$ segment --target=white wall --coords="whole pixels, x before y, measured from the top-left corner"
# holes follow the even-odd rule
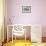
[[[2,36],[3,34],[2,32],[1,34],[2,30],[1,30],[3,27],[2,28],[3,22],[3,0],[0,0],[0,39],[1,42],[3,37]],[[1,37],[2,37],[2,38],[1,38]]]
[[[12,25],[13,23],[16,24],[38,24],[42,25],[43,35],[43,37],[46,36],[46,32],[45,34],[46,30],[46,0],[7,0],[7,9],[8,7],[7,12],[8,17],[7,16],[8,20],[8,24],[11,24],[9,18],[8,19],[9,16],[12,21]],[[31,6],[31,12],[33,13],[22,13],[22,6],[26,6],[25,5]]]

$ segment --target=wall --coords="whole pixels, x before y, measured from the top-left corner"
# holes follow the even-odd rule
[[[8,23],[6,24],[40,24],[42,27],[43,37],[46,37],[46,0],[7,0],[7,19]],[[22,13],[22,6],[26,6],[25,5],[31,6],[31,12],[33,13]],[[10,18],[10,19],[9,20],[9,18]]]
[[[3,0],[0,0],[0,43],[3,39],[3,34],[4,36],[3,31],[3,26],[2,28],[3,24]]]

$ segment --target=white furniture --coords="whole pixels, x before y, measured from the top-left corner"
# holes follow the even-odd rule
[[[32,25],[31,28],[31,41],[34,42],[41,42],[42,38],[42,30],[41,25]]]
[[[41,25],[29,25],[31,24],[27,25],[21,24],[23,25],[19,24],[13,24],[15,25],[8,25],[7,28],[7,43],[9,39],[10,34],[11,36],[12,34],[11,38],[12,36],[12,41],[13,43],[13,38],[15,35],[15,39],[16,41],[16,36],[23,36],[23,33],[25,35],[25,39],[26,41],[26,37],[29,36],[31,38],[31,42],[41,42],[42,34],[42,30]],[[27,31],[30,31],[30,36],[26,34],[26,30]],[[13,29],[9,31],[9,27],[11,26],[12,28]],[[30,26],[30,28],[26,27],[26,29],[24,26]],[[22,28],[24,27],[24,29]],[[27,30],[27,28],[28,28],[28,29]],[[28,32],[27,33],[29,34]]]
[[[13,41],[13,36],[15,36],[15,41],[16,39],[16,35],[18,37],[23,36],[25,32],[23,28],[23,26],[19,25],[14,25],[12,31],[12,43]]]
[[[16,40],[16,36],[19,36],[20,37],[20,36],[24,36],[26,42],[26,37],[30,34],[28,33],[29,30],[31,32],[29,28],[27,28],[29,25],[21,25],[21,24],[20,25],[19,24],[15,24],[15,25],[9,25],[7,26],[7,43],[9,41],[10,35],[12,37],[12,42],[13,42],[13,38],[15,36],[15,40]],[[11,30],[11,27],[12,27],[12,30]],[[26,31],[27,30],[27,32]],[[27,34],[28,33],[28,35]],[[24,26],[25,26],[25,27]],[[27,26],[27,27],[26,27]],[[12,35],[12,36],[11,35]]]
[[[15,39],[16,41],[16,36],[23,36],[25,33],[25,39],[26,37],[25,30],[23,29],[23,25],[8,25],[7,28],[7,43],[9,41],[10,35],[11,33],[12,37],[12,41],[13,43],[13,38],[15,35]],[[11,28],[10,27],[12,27],[12,31]]]

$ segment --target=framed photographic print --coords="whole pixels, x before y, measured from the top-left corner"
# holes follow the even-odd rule
[[[31,13],[31,6],[22,6],[22,13]]]

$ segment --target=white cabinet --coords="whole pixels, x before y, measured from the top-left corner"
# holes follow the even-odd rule
[[[35,25],[31,26],[31,41],[34,42],[41,42],[42,34],[41,26],[39,25]]]

